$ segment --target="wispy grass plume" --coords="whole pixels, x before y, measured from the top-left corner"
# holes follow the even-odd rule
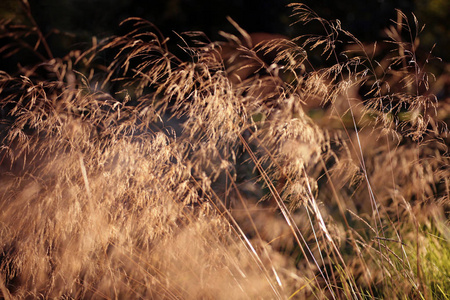
[[[168,41],[150,22],[135,18],[123,21],[130,33],[96,43],[87,51],[70,51],[65,57],[54,58],[37,26],[27,34],[3,21],[0,34],[17,39],[1,52],[29,49],[26,37],[35,35],[45,48],[33,47],[40,62],[19,68],[16,75],[0,71],[1,138],[0,159],[0,292],[5,299],[25,298],[248,299],[287,299],[444,298],[449,288],[449,210],[448,98],[434,95],[448,74],[435,79],[427,70],[433,52],[419,52],[419,21],[398,11],[398,20],[385,32],[389,41],[365,45],[335,22],[324,20],[304,4],[292,4],[294,22],[320,22],[324,36],[303,36],[292,39],[278,35],[250,34],[229,18],[237,33],[222,33],[225,41],[211,42],[199,31],[177,35],[179,49],[170,49]],[[316,66],[309,57],[319,53],[325,64]]]

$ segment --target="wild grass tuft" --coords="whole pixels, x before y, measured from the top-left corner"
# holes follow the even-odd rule
[[[71,298],[218,299],[299,299],[310,298],[351,299],[400,298],[445,299],[450,289],[449,224],[449,162],[448,147],[449,95],[439,94],[449,74],[434,76],[426,70],[433,60],[432,53],[420,50],[418,20],[399,11],[395,24],[386,30],[388,41],[366,45],[341,27],[339,21],[327,22],[303,4],[291,4],[295,23],[319,22],[325,34],[289,38],[250,35],[230,18],[237,34],[221,33],[226,41],[213,43],[198,31],[179,35],[179,49],[170,49],[168,41],[149,21],[133,18],[123,22],[130,32],[101,42],[86,51],[74,50],[56,59],[37,26],[27,29],[2,20],[1,37],[15,39],[1,52],[6,55],[31,50],[40,62],[19,67],[14,75],[0,71],[1,134],[0,163],[0,291],[4,299],[29,298]],[[312,56],[323,58],[323,65],[314,65]],[[38,41],[30,46],[30,36]]]

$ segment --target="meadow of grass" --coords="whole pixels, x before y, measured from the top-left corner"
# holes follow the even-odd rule
[[[41,298],[85,299],[448,299],[450,290],[449,204],[450,183],[448,122],[450,118],[448,65],[434,58],[430,49],[420,50],[420,28],[415,17],[398,12],[398,19],[386,31],[387,41],[366,45],[341,27],[339,22],[325,21],[303,4],[292,4],[293,21],[304,27],[313,22],[323,25],[324,35],[269,39],[254,45],[251,36],[231,20],[237,33],[221,33],[227,42],[212,42],[196,31],[179,35],[178,49],[170,49],[167,39],[149,22],[137,18],[124,21],[130,33],[97,42],[87,51],[71,50],[65,57],[54,57],[38,27],[17,26],[2,19],[1,34],[12,42],[1,50],[6,57],[21,48],[36,53],[40,63],[19,66],[13,75],[0,70],[1,139],[0,160],[0,295],[5,299]],[[433,76],[436,65],[447,69]],[[324,64],[313,65],[320,58]]]

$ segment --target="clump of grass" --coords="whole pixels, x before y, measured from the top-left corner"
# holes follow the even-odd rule
[[[418,23],[400,12],[396,25],[387,31],[390,42],[379,59],[376,46],[370,49],[335,22],[325,21],[303,4],[292,4],[295,19],[302,22],[320,22],[326,35],[266,40],[254,45],[251,36],[236,24],[237,35],[223,33],[228,42],[211,42],[199,32],[180,35],[180,46],[189,59],[176,56],[156,28],[145,20],[131,19],[124,22],[131,28],[129,34],[109,39],[87,51],[73,51],[63,58],[53,58],[47,46],[39,64],[24,68],[14,75],[0,72],[0,92],[2,119],[0,218],[1,223],[0,290],[4,298],[42,297],[47,298],[222,298],[226,299],[277,298],[441,298],[450,288],[447,274],[449,259],[437,259],[437,252],[448,253],[448,211],[449,201],[448,112],[444,102],[431,94],[433,82],[418,58]],[[313,66],[308,56],[319,48],[329,67]],[[115,57],[105,66],[97,58],[107,52]],[[341,56],[336,45],[341,38],[348,44]],[[40,43],[46,45],[43,35],[35,28]],[[14,36],[14,30],[5,25],[2,30]]]

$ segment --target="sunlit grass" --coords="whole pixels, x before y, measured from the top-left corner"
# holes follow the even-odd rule
[[[321,22],[325,35],[300,37],[291,40],[278,36],[250,35],[230,18],[238,35],[222,33],[227,42],[211,42],[199,33],[180,34],[180,46],[190,59],[179,58],[152,24],[140,19],[129,19],[123,23],[132,28],[128,34],[106,40],[87,51],[73,51],[63,58],[54,58],[47,46],[41,63],[18,70],[17,74],[0,73],[0,97],[2,112],[0,211],[0,291],[5,299],[20,298],[266,299],[353,299],[404,298],[447,299],[450,273],[448,210],[449,206],[448,99],[434,97],[432,76],[425,71],[432,54],[422,62],[418,58],[418,22],[399,12],[397,23],[387,31],[389,42],[366,46],[335,22],[325,21],[304,5],[294,4],[292,20],[304,23]],[[314,66],[308,57],[319,50],[328,67]],[[20,39],[27,37],[6,24],[2,29]],[[105,66],[97,58],[107,53],[113,57]],[[47,45],[38,30],[34,29],[42,44]]]

